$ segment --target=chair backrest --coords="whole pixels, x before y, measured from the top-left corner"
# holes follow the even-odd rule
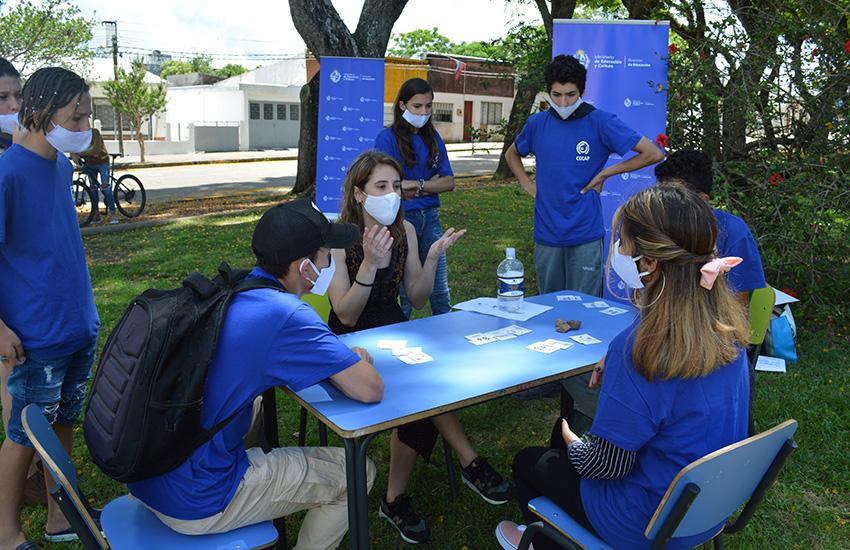
[[[27,435],[42,459],[43,463],[58,486],[62,488],[79,517],[90,532],[91,537],[103,548],[109,547],[83,501],[79,490],[75,468],[73,462],[38,406],[31,404],[25,407],[22,414],[22,424]],[[73,526],[75,521],[69,519]]]
[[[795,420],[788,420],[771,429],[706,455],[683,468],[673,480],[646,528],[645,535],[650,540],[655,538],[682,492],[690,485],[696,485],[699,489],[698,495],[673,533],[674,538],[696,535],[705,532],[726,520],[745,502],[751,497],[785,444],[791,441],[798,425]]]
[[[301,299],[309,305],[315,310],[325,323],[327,323],[331,309],[330,303],[328,297],[325,295],[318,295],[309,293],[304,295]]]
[[[753,290],[750,297],[750,310],[749,314],[751,333],[749,343],[756,345],[763,343],[767,329],[769,325],[770,317],[775,301],[775,293],[771,286]]]

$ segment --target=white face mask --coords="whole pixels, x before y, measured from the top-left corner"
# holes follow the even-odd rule
[[[55,123],[50,122],[55,127],[46,134],[47,141],[57,150],[64,153],[79,153],[85,151],[90,147],[92,136],[92,132],[90,129],[85,131],[71,131]]]
[[[10,114],[0,115],[0,132],[9,134],[13,134],[19,125],[18,118],[18,113],[12,113]]]
[[[412,113],[407,109],[403,111],[402,116],[403,119],[416,128],[421,128],[427,123],[431,116],[430,114],[420,115],[416,115]]]
[[[318,295],[324,295],[327,291],[335,272],[335,261],[332,255],[331,257],[329,266],[320,270],[315,265],[310,259],[304,259],[298,269],[304,268],[303,267],[306,262],[318,276],[315,281],[314,281],[307,277],[313,285],[309,292]]]
[[[398,193],[393,192],[383,195],[378,196],[366,194],[366,199],[363,204],[365,211],[379,223],[386,226],[392,225],[396,218],[401,204],[401,198]]]
[[[550,108],[554,110],[561,118],[565,120],[570,117],[583,102],[582,98],[580,96],[572,105],[564,106],[558,106],[550,96]]]
[[[614,271],[628,287],[635,289],[640,289],[645,287],[640,278],[651,273],[650,271],[642,272],[638,272],[637,262],[643,256],[631,257],[623,254],[619,252],[620,244],[619,238],[615,243],[611,265]]]

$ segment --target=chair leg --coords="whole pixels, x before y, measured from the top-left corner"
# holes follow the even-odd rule
[[[307,410],[303,407],[301,407],[300,412],[298,439],[298,446],[303,447],[306,443],[307,414]]]
[[[457,496],[457,490],[453,457],[452,450],[444,438],[443,442],[445,458],[451,498],[456,500]]]
[[[761,344],[753,345],[748,351],[749,395],[748,420],[748,435],[751,436],[756,435],[757,431],[754,418],[755,394],[755,385],[756,379],[755,372],[755,368],[761,348]]]
[[[528,550],[533,538],[537,535],[545,536],[558,545],[569,550],[581,548],[553,528],[550,527],[540,520],[527,526],[524,532],[517,550]]]
[[[319,436],[320,446],[325,447],[328,445],[327,432],[327,426],[322,422],[317,420],[318,424],[318,428]]]
[[[713,540],[715,550],[724,550],[723,534],[718,534]]]

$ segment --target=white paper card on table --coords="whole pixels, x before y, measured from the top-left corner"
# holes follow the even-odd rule
[[[379,340],[377,344],[378,349],[390,350],[398,348],[403,348],[407,346],[407,340]]]
[[[543,343],[556,348],[564,350],[569,348],[575,345],[571,342],[554,339],[546,339]]]
[[[472,333],[474,334],[467,335],[464,337],[468,340],[470,340],[487,335],[484,333]]]
[[[496,298],[482,297],[457,304],[453,306],[456,309],[475,312],[507,319],[515,321],[524,322],[544,312],[552,309],[552,307],[533,303],[528,301],[522,301],[520,312],[516,313],[500,310]]]
[[[570,336],[570,338],[576,342],[587,345],[601,343],[601,340],[594,337],[589,334],[578,334],[580,335]]]
[[[400,347],[398,348],[393,348],[391,353],[395,356],[400,356],[409,355],[415,353],[422,353],[422,347],[414,347],[410,348],[404,347]]]
[[[591,309],[595,309],[598,307],[593,303],[583,303],[582,305],[586,308]]]
[[[577,295],[560,295],[556,296],[557,301],[582,301],[581,297]]]
[[[413,365],[432,361],[434,358],[428,355],[423,352],[417,352],[409,355],[403,356],[399,356],[399,359],[408,364]]]
[[[487,334],[482,334],[482,335],[469,339],[469,343],[477,346],[494,342],[498,341],[497,337]]]
[[[531,332],[531,330],[517,325],[511,325],[509,326],[499,330],[501,330],[516,336],[520,336]]]
[[[606,308],[611,307],[607,302],[603,301],[599,300],[601,301],[597,301],[593,302],[594,306],[597,308]]]
[[[541,341],[542,342],[536,342],[525,347],[530,350],[548,354],[552,353],[562,348],[552,346]]]
[[[786,363],[785,359],[759,355],[755,368],[757,371],[786,373]]]
[[[601,310],[600,313],[613,316],[619,315],[627,312],[628,310],[612,306]]]

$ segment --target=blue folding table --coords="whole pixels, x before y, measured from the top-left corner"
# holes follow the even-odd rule
[[[530,302],[554,307],[523,323],[477,313],[460,311],[362,331],[340,336],[345,345],[367,349],[374,359],[374,365],[384,381],[384,397],[380,403],[366,404],[349,399],[327,381],[298,392],[285,391],[345,440],[349,517],[349,535],[352,549],[369,549],[366,473],[366,451],[368,444],[377,433],[417,420],[456,410],[550,382],[587,372],[604,355],[611,340],[631,323],[636,313],[634,307],[608,302],[629,312],[615,316],[602,314],[600,309],[588,309],[583,305],[600,299],[572,291],[566,291],[527,298]],[[406,340],[408,347],[420,347],[434,360],[413,366],[404,363],[389,350],[377,349],[379,340]],[[590,345],[575,344],[568,349],[546,354],[526,349],[527,345],[551,338],[570,341],[570,336],[587,332],[603,342]],[[495,330],[513,324],[529,329],[530,333],[510,339],[477,346],[469,343],[464,335]],[[562,334],[555,330],[556,319],[582,321],[581,329]],[[557,301],[558,294],[580,295],[583,301]]]

